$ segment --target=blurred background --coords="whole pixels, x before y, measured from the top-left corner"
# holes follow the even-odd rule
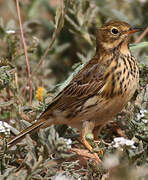
[[[52,99],[59,86],[64,84],[64,80],[68,78],[79,65],[84,63],[91,59],[95,52],[95,37],[96,29],[109,20],[118,20],[125,21],[134,26],[142,27],[146,29],[148,26],[148,0],[124,0],[120,1],[116,0],[71,0],[67,1],[57,0],[31,0],[19,0],[23,29],[28,52],[29,64],[32,76],[30,85],[29,80],[29,76],[25,59],[24,48],[22,42],[16,5],[16,1],[12,0],[0,0],[0,121],[7,122],[18,130],[22,129],[21,119],[28,121],[32,121],[47,105]],[[112,143],[113,139],[121,133],[117,134],[111,131],[115,126],[126,134],[126,138],[131,139],[136,138],[137,147],[139,148],[137,151],[131,150],[125,155],[116,152],[115,158],[119,160],[126,156],[126,162],[131,169],[131,171],[124,167],[115,169],[124,172],[124,179],[129,179],[134,177],[141,178],[145,171],[145,167],[147,167],[148,157],[148,144],[147,146],[148,125],[148,36],[146,32],[142,38],[138,32],[132,37],[132,41],[130,46],[133,54],[137,59],[140,70],[140,85],[134,97],[123,112],[116,118],[116,125],[108,125],[102,132],[100,137],[109,143]],[[106,174],[106,170],[96,170],[93,165],[89,165],[90,171],[78,173],[74,167],[65,171],[75,179],[81,178],[88,179],[101,179]],[[22,160],[26,155],[26,151],[24,149],[23,156],[21,153],[15,157],[13,154],[13,159],[3,156],[2,164],[1,168],[5,177],[7,172],[6,169],[9,167],[19,167],[20,163],[16,159],[18,158]],[[30,167],[31,174],[34,172],[42,177],[38,179],[45,178],[45,169],[40,169],[41,172],[35,171]],[[141,169],[139,174],[135,176],[134,165],[138,165]],[[110,179],[117,180],[121,178],[116,171]],[[59,169],[65,167],[62,162],[57,169],[52,174],[53,177]],[[47,55],[43,58],[42,57],[52,41],[54,42],[48,51]],[[48,165],[47,179],[51,176],[49,172],[52,168]],[[108,153],[111,151],[105,145],[104,150]],[[19,169],[18,174],[15,178],[20,178],[19,174],[23,172]],[[15,176],[12,171],[9,176]],[[10,159],[14,162],[9,164]],[[67,127],[63,129],[67,132]],[[97,172],[97,177],[93,176]],[[36,177],[32,175],[30,179]],[[0,136],[4,138],[5,134]],[[53,151],[48,153],[52,155]],[[144,178],[148,178],[146,174]],[[62,134],[58,129],[60,135]]]

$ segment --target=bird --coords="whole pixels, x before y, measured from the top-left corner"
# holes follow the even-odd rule
[[[130,40],[133,33],[139,32],[142,28],[135,28],[126,22],[116,20],[116,21],[110,20],[112,21],[107,22],[96,30],[96,51],[94,56],[85,65],[72,79],[69,83],[52,101],[45,110],[41,114],[36,122],[26,129],[21,132],[13,139],[8,142],[8,148],[14,145],[22,139],[28,134],[31,134],[41,128],[45,128],[51,126],[51,125],[64,124],[78,129],[80,133],[81,141],[90,152],[93,152],[93,149],[86,139],[86,135],[89,133],[93,134],[96,139],[101,130],[106,124],[106,123],[114,118],[126,105],[133,95],[137,87],[139,80],[139,72],[135,57],[131,53],[129,47]],[[98,156],[97,153],[94,153],[94,156],[98,162],[102,162]]]

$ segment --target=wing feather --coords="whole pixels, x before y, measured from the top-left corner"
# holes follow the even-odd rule
[[[41,115],[40,118],[44,118],[49,117],[53,110],[60,110],[71,111],[77,107],[83,105],[81,104],[85,103],[88,98],[94,96],[92,95],[96,95],[104,85],[104,80],[103,76],[104,72],[103,73],[102,69],[105,69],[101,63],[101,65],[97,64],[88,64],[87,66],[82,69],[62,91],[53,101]]]

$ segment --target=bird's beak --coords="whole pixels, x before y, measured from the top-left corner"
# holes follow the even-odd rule
[[[141,28],[130,28],[129,30],[124,33],[127,34],[132,34],[136,32],[143,31],[145,29]]]

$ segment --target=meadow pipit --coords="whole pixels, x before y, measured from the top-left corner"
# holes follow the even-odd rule
[[[25,130],[21,132],[18,136],[9,142],[8,143],[9,147],[13,145],[20,140],[25,137],[26,134],[30,134],[38,129],[47,127],[54,124],[64,124],[69,125],[76,128],[80,131],[81,135],[81,139],[85,146],[92,152],[92,148],[89,144],[85,138],[86,133],[93,133],[96,135],[104,125],[123,109],[123,108],[132,97],[137,87],[139,79],[139,73],[136,61],[132,55],[129,49],[129,43],[131,34],[139,31],[139,28],[132,28],[128,23],[119,21],[110,21],[97,30],[96,37],[96,53],[94,57],[85,65],[65,88],[55,97],[53,101],[41,115],[35,123]],[[94,155],[100,163],[100,160],[95,152]]]

